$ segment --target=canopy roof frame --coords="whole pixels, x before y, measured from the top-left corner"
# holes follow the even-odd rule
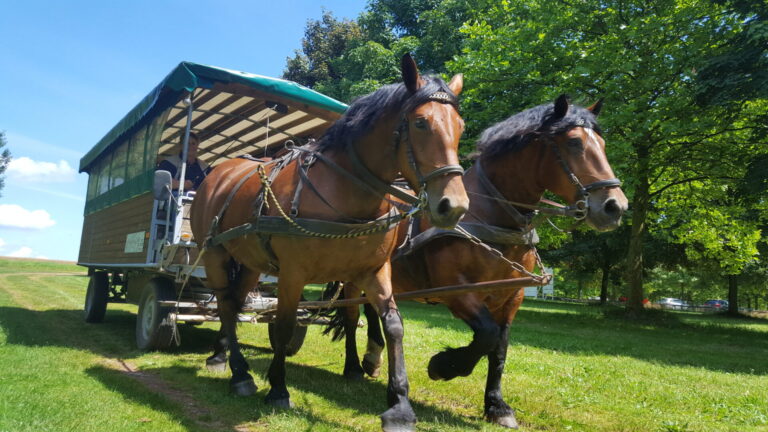
[[[318,131],[320,127],[335,121],[346,110],[347,105],[293,82],[285,80],[182,61],[169,75],[144,98],[80,160],[79,172],[87,172],[102,157],[106,155],[140,129],[167,110],[172,111],[162,129],[173,130],[175,123],[186,122],[186,113],[181,101],[191,91],[195,106],[202,107],[213,100],[213,106],[194,112],[192,129],[198,131],[195,125],[220,115],[204,127],[200,145],[201,156],[207,147],[217,160],[222,156],[212,142],[204,145],[206,140],[217,136],[226,138],[215,143],[221,143],[233,140],[238,143],[233,148],[225,150],[227,154],[241,153],[252,146],[254,151],[261,148],[265,140],[258,139],[254,141],[240,139],[266,126],[249,117],[262,110],[243,115],[243,111],[253,111],[255,105],[267,110],[266,101],[287,106],[286,113],[275,112],[274,116],[285,117],[300,111],[306,114],[303,118],[312,123],[298,134],[287,132],[298,125],[290,121],[283,127],[267,128],[270,134],[282,135],[299,139],[296,135]],[[169,136],[165,136],[159,148],[168,150]],[[233,106],[235,115],[229,116],[228,108]],[[234,131],[231,135],[223,134],[230,129]],[[172,138],[177,139],[179,133],[173,132]],[[249,122],[251,126],[245,127],[243,122]],[[231,122],[229,128],[223,127]]]

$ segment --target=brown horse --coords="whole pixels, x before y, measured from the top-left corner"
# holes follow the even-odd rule
[[[537,265],[536,236],[531,223],[533,213],[546,189],[572,204],[565,211],[598,231],[616,229],[627,206],[627,201],[606,158],[605,145],[596,121],[602,102],[586,109],[571,105],[564,94],[552,104],[538,106],[515,115],[485,131],[477,144],[480,156],[464,177],[465,186],[472,199],[467,215],[459,225],[499,250],[506,259],[522,264],[529,273]],[[487,356],[489,364],[485,394],[484,414],[487,420],[511,428],[518,427],[514,412],[502,399],[501,382],[507,352],[509,327],[523,300],[524,291],[520,288],[500,291],[464,294],[429,300],[444,303],[456,317],[464,320],[475,333],[472,342],[466,347],[448,349],[433,356],[428,367],[429,377],[437,380],[469,375],[481,357]],[[393,285],[396,292],[407,292],[425,288],[524,277],[524,273],[463,237],[450,232],[432,229],[427,221],[410,228],[410,237],[406,239],[403,229],[399,244],[409,245],[409,252],[397,254],[393,261]],[[378,374],[384,344],[377,322],[369,316],[370,306],[366,305],[369,326],[367,351],[360,367],[354,335],[359,314],[358,307],[340,308],[345,312],[332,322],[335,338],[340,338],[342,326],[346,335],[346,358],[344,376],[353,379],[361,378],[364,371],[373,376]],[[345,297],[359,296],[359,290],[352,284],[345,284]]]
[[[387,341],[390,372],[387,398],[389,409],[381,415],[384,429],[411,430],[417,420],[408,400],[408,386],[402,344],[402,320],[392,295],[390,257],[396,245],[396,229],[385,229],[359,236],[345,235],[319,236],[289,229],[282,233],[247,230],[239,236],[220,239],[230,230],[259,224],[262,219],[304,221],[311,227],[327,227],[329,222],[369,222],[391,212],[394,201],[382,192],[401,175],[420,193],[430,219],[436,226],[453,227],[468,208],[468,200],[461,179],[457,151],[464,124],[456,109],[456,96],[462,89],[462,76],[457,74],[448,85],[439,78],[420,76],[413,59],[407,54],[402,61],[403,83],[387,86],[354,102],[343,117],[333,125],[311,150],[304,149],[298,157],[264,163],[243,159],[230,160],[215,168],[198,189],[191,212],[192,233],[205,248],[204,262],[208,285],[217,295],[222,328],[229,350],[230,388],[237,395],[253,395],[257,390],[239,346],[236,333],[237,316],[250,289],[257,284],[260,273],[278,275],[278,304],[276,313],[274,355],[268,371],[271,388],[265,402],[278,407],[290,407],[291,403],[285,380],[286,347],[296,324],[297,307],[305,284],[337,280],[350,280],[363,288],[379,315]]]

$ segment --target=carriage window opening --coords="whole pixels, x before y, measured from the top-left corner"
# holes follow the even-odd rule
[[[158,149],[164,125],[167,119],[170,109],[159,116],[148,126],[144,155],[144,171],[154,170],[157,162],[157,157]]]
[[[89,173],[89,180],[87,194],[87,200],[90,200],[98,195],[98,182],[101,170],[101,164],[97,163],[98,164],[93,164]]]
[[[103,194],[109,190],[109,176],[111,159],[111,155],[107,155],[99,164],[98,174],[98,183],[96,196]]]
[[[110,183],[109,190],[125,182],[125,171],[127,162],[127,158],[129,141],[125,141],[120,145],[114,153],[112,160],[110,172]]]
[[[144,172],[144,153],[147,127],[143,127],[130,139],[130,146],[128,152],[127,171],[126,178],[130,180],[138,176]]]

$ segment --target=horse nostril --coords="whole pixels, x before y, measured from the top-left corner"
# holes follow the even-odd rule
[[[623,213],[616,199],[611,198],[605,202],[603,211],[604,210],[605,214],[609,215],[614,217],[619,216]]]
[[[440,200],[440,201],[437,207],[437,211],[439,215],[444,215],[448,214],[451,210],[452,206],[449,198],[445,197]]]

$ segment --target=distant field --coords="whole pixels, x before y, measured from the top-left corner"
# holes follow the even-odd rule
[[[313,326],[300,353],[288,361],[288,382],[296,410],[275,412],[261,401],[269,387],[263,376],[271,358],[265,325],[243,325],[239,331],[259,389],[257,397],[240,399],[227,394],[228,375],[211,374],[202,367],[214,334],[215,325],[181,326],[182,347],[171,353],[142,353],[134,345],[135,305],[109,305],[105,324],[86,324],[81,317],[87,279],[84,269],[73,264],[0,258],[0,432],[11,431],[296,431],[379,430],[379,415],[385,408],[385,378],[350,384],[339,377],[343,366],[343,343],[332,343]],[[768,431],[768,321],[675,312],[662,314],[653,322],[631,323],[606,315],[598,307],[526,300],[513,328],[503,388],[507,402],[515,408],[523,431]],[[463,323],[452,318],[445,308],[404,302],[406,356],[414,408],[419,418],[418,431],[504,430],[482,421],[482,405],[487,363],[482,361],[471,376],[447,382],[430,382],[425,369],[429,358],[443,347],[465,345],[472,337]],[[364,331],[358,332],[360,347],[364,346]]]

